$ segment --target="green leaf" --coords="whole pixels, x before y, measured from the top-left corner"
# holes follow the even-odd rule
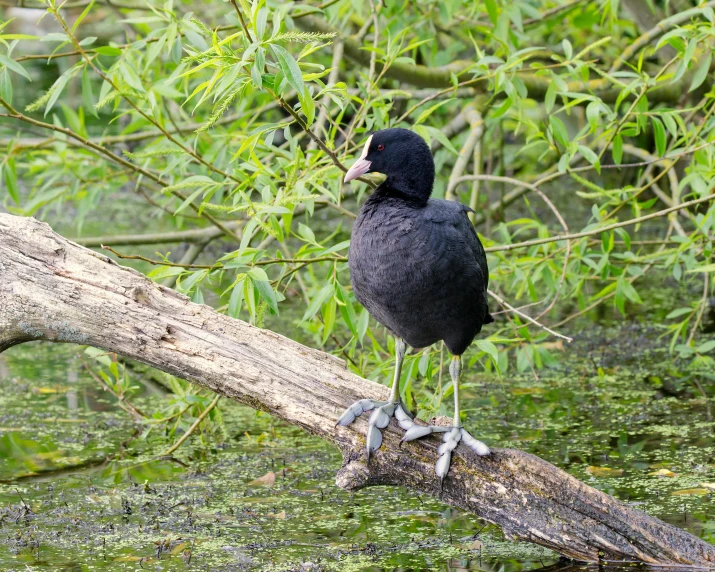
[[[666,133],[665,128],[662,122],[658,117],[652,116],[651,118],[651,122],[653,126],[656,149],[657,155],[661,157],[665,154],[666,148]]]
[[[95,50],[93,51],[101,55],[115,57],[122,55],[122,50],[114,47],[108,46],[101,46],[93,49]]]
[[[275,292],[268,281],[256,280],[252,278],[256,289],[261,297],[267,302],[270,309],[273,314],[278,314],[277,300]]]
[[[424,122],[431,114],[442,106],[455,100],[453,99],[449,99],[438,102],[427,109],[422,112],[415,121],[414,125],[418,125]]]
[[[363,308],[358,321],[358,335],[357,337],[362,346],[362,344],[364,337],[367,332],[369,324],[369,314],[365,308]]]
[[[299,235],[307,241],[313,244],[317,244],[315,236],[311,228],[306,225],[299,223],[299,227],[298,229]]]
[[[345,322],[353,335],[357,337],[358,333],[357,324],[357,319],[353,305],[350,300],[346,291],[340,283],[336,283],[336,290],[335,294],[339,301],[339,308]]]
[[[189,205],[192,203],[195,198],[205,190],[205,187],[200,187],[184,200],[177,210],[174,212],[174,216],[175,216],[185,209]]]
[[[446,135],[441,130],[434,127],[428,126],[421,126],[426,129],[429,135],[439,141],[443,146],[454,154],[458,156],[458,152]]]
[[[44,113],[44,117],[47,117],[47,115],[54,105],[69,81],[69,77],[62,75],[53,86],[53,90],[46,104]]]
[[[498,370],[499,354],[498,350],[494,344],[490,341],[485,339],[478,339],[475,343],[479,349],[487,353],[491,358],[495,366]]]
[[[686,271],[686,273],[704,273],[715,272],[715,263],[711,264],[710,264],[691,269]]]
[[[600,175],[600,162],[595,152],[589,148],[583,145],[578,145],[578,149],[581,154],[590,164],[594,166]]]
[[[548,87],[546,92],[544,101],[545,105],[545,109],[547,113],[550,113],[554,106],[557,92],[558,89],[555,81],[551,81]]]
[[[303,316],[301,321],[307,321],[313,317],[328,298],[334,294],[334,289],[333,284],[329,282],[323,286],[323,287],[313,298],[309,304]]]
[[[271,44],[271,48],[279,63],[281,69],[291,87],[299,94],[305,93],[304,92],[305,87],[301,70],[292,55],[280,46]]]
[[[228,313],[229,317],[238,318],[243,300],[244,283],[243,285],[244,278],[240,278],[234,283],[231,295],[229,300]]]
[[[73,34],[90,11],[92,9],[95,0],[91,0],[84,10],[80,15],[75,21],[72,27],[71,31]]]
[[[6,163],[6,167],[3,169],[5,185],[10,196],[16,204],[20,205],[19,191],[17,181],[17,175],[14,157],[9,157]]]
[[[715,340],[711,340],[706,342],[705,342],[696,347],[695,349],[697,353],[706,353],[712,351],[715,347]]]
[[[265,35],[268,14],[269,12],[267,8],[263,7],[257,12],[254,23],[254,27],[256,34],[258,40],[263,40]]]
[[[251,277],[257,281],[270,281],[266,273],[262,268],[258,267],[253,267],[248,273]]]
[[[84,67],[82,75],[82,90],[83,100],[85,107],[93,116],[98,118],[98,114],[94,106],[94,98],[93,91],[90,78],[86,67]]]
[[[335,322],[337,302],[333,296],[328,302],[323,311],[323,325],[324,323],[323,331],[322,344],[325,344],[333,330]]]
[[[180,290],[184,293],[190,292],[193,289],[208,275],[208,270],[199,270],[191,273],[187,279],[182,281]]]
[[[693,313],[694,310],[691,308],[679,308],[675,310],[674,310],[667,315],[665,319],[672,319],[689,313]]]
[[[691,92],[701,86],[707,77],[709,73],[712,61],[712,52],[708,50],[707,56],[706,56],[701,64],[696,71],[694,75],[692,80],[691,85],[688,91]]]
[[[568,149],[569,145],[569,139],[568,132],[563,122],[557,117],[552,114],[549,118],[549,123],[554,137],[564,148]]]
[[[498,10],[497,5],[495,0],[485,0],[485,5],[490,19],[495,26],[498,20]]]
[[[615,164],[621,164],[622,159],[623,155],[623,143],[622,136],[618,133],[613,140],[612,148],[612,152],[613,160]]]
[[[0,96],[8,103],[12,104],[13,100],[13,91],[11,78],[8,70],[2,70],[0,73]]]
[[[230,160],[233,161],[241,155],[243,151],[249,148],[249,146],[252,151],[255,146],[260,138],[261,134],[260,132],[251,135],[244,140],[239,148]]]
[[[299,100],[301,104],[301,108],[305,116],[306,120],[306,124],[308,127],[311,126],[315,118],[315,103],[307,87],[306,86],[301,96],[299,91]]]
[[[10,70],[21,75],[30,81],[32,80],[28,72],[17,62],[8,57],[3,54],[0,54],[0,63],[6,67]]]
[[[641,304],[642,300],[636,291],[628,280],[621,278],[619,281],[619,287],[628,299],[634,303]]]

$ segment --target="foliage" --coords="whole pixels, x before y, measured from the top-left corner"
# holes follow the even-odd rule
[[[45,22],[53,21],[53,32],[30,35],[14,31],[21,8],[9,9],[0,23],[0,98],[3,138],[0,165],[6,210],[29,215],[72,217],[75,233],[114,202],[150,210],[157,225],[170,230],[206,229],[204,244],[219,236],[225,239],[222,253],[195,265],[196,256],[178,263],[168,250],[142,258],[156,281],[170,281],[179,291],[260,326],[271,316],[302,304],[300,325],[315,343],[343,355],[357,372],[381,379],[390,367],[390,343],[351,296],[346,258],[350,224],[367,189],[363,183],[344,187],[341,176],[372,130],[398,125],[414,129],[434,147],[439,174],[434,196],[459,199],[476,209],[475,221],[488,249],[496,312],[504,299],[499,322],[472,348],[471,363],[499,372],[536,370],[555,361],[552,331],[608,305],[624,316],[649,303],[641,285],[668,279],[699,290],[692,303],[670,309],[662,328],[672,350],[699,368],[712,366],[713,343],[698,334],[713,287],[712,239],[715,213],[710,196],[715,174],[712,72],[713,4],[631,2],[574,0],[565,4],[494,0],[364,3],[330,0],[320,5],[259,0],[203,3],[148,0],[131,5],[47,0]],[[404,365],[403,397],[433,411],[441,408],[443,348],[415,352]],[[638,6],[661,22],[646,30],[638,22]],[[146,245],[162,241],[146,232]]]

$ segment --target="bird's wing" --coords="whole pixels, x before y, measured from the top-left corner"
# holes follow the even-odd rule
[[[478,267],[482,277],[483,290],[486,292],[488,285],[489,273],[486,254],[483,246],[467,214],[471,209],[460,203],[453,201],[432,200],[427,216],[439,229],[436,234],[441,235],[441,250],[447,250],[447,245],[459,246],[458,254],[460,258],[465,257],[470,258]],[[451,258],[447,252],[440,253],[447,259]],[[463,264],[470,266],[468,260],[463,260]]]
[[[464,205],[460,205],[463,207],[460,219],[460,229],[465,226],[469,229],[471,237],[469,241],[470,246],[476,260],[482,271],[484,278],[484,289],[487,290],[489,278],[489,272],[486,254],[485,250],[477,234],[471,221],[467,215],[474,210]]]

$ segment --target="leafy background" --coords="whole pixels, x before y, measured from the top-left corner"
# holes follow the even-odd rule
[[[63,3],[1,0],[0,90],[2,207],[9,212],[46,218],[65,234],[147,272],[150,277],[234,317],[281,331],[342,356],[355,372],[385,382],[389,377],[393,342],[356,302],[351,292],[346,258],[351,223],[376,177],[346,187],[341,177],[372,131],[393,125],[413,129],[431,144],[439,173],[433,196],[463,201],[476,210],[473,220],[487,248],[493,288],[490,305],[498,320],[471,349],[468,363],[500,378],[559,364],[565,343],[594,321],[643,320],[656,321],[660,340],[694,384],[711,382],[715,341],[707,335],[712,293],[713,177],[713,3],[573,0],[564,4],[518,1],[323,2],[70,1]],[[444,349],[438,345],[409,355],[403,375],[403,399],[426,416],[447,411],[441,402],[452,390],[442,379]],[[88,355],[121,401],[134,387],[115,357]],[[205,394],[183,421],[213,407]]]

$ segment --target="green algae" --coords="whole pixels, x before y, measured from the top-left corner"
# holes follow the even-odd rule
[[[496,527],[431,499],[401,488],[378,487],[351,494],[334,486],[334,476],[341,463],[339,453],[321,440],[246,407],[224,403],[223,412],[227,438],[222,446],[210,447],[192,439],[179,450],[176,461],[155,458],[170,442],[156,431],[147,439],[138,439],[135,423],[83,372],[74,347],[35,343],[10,349],[0,357],[0,533],[0,567],[7,569],[139,570],[337,570],[448,569],[523,570],[552,564],[557,555],[540,547],[507,541]],[[505,381],[468,371],[464,399],[471,431],[490,444],[524,449],[558,465],[585,482],[715,543],[715,492],[701,485],[715,483],[715,423],[710,412],[714,399],[685,387],[676,398],[653,378],[670,379],[678,372],[671,360],[654,346],[604,345],[604,340],[617,339],[623,330],[592,331],[561,356],[559,367],[540,372],[540,379],[520,375]],[[165,398],[147,391],[136,397],[136,404],[147,410],[158,409]],[[612,470],[594,474],[588,467],[606,467]],[[654,475],[663,468],[672,476]]]

